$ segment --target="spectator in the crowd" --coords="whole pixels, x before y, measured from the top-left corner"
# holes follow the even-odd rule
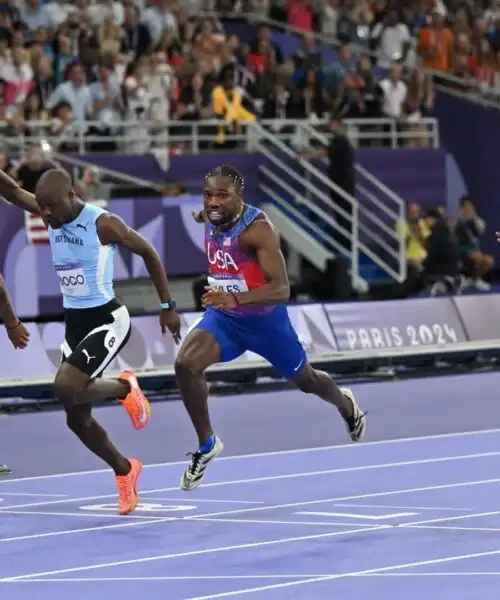
[[[374,26],[371,32],[373,44],[373,48],[379,55],[378,62],[378,66],[382,68],[388,68],[395,63],[404,63],[406,59],[410,45],[410,31],[407,24],[401,21],[396,10],[389,10],[384,19]]]
[[[398,66],[394,66],[390,69],[389,76],[379,83],[384,95],[383,106],[383,114],[387,117],[398,119],[402,116],[404,103],[405,103],[407,95],[407,86],[402,77],[402,69]]]
[[[21,11],[21,18],[32,36],[38,29],[50,29],[53,24],[51,20],[50,13],[47,9],[46,5],[41,3],[40,0],[25,0],[24,7]]]
[[[4,95],[4,101],[7,106],[19,105],[23,103],[27,96],[35,86],[33,70],[29,64],[26,51],[22,48],[18,47],[13,47],[11,54],[11,60],[3,64],[0,68],[0,78],[5,82]]]
[[[452,31],[445,25],[443,11],[436,7],[431,10],[431,22],[420,30],[419,39],[419,52],[423,59],[424,67],[445,73],[451,70],[453,62],[453,54],[454,40]]]
[[[405,243],[407,263],[411,266],[420,269],[424,260],[427,255],[427,238],[429,237],[430,231],[426,225],[421,213],[421,209],[419,205],[415,203],[410,203],[407,207],[406,221],[398,222],[396,229],[397,233],[403,237]]]
[[[152,40],[153,44],[159,44],[165,30],[177,31],[177,19],[171,8],[171,2],[168,0],[159,0],[151,5],[144,11],[143,22],[147,27]]]
[[[494,265],[494,261],[492,257],[482,252],[481,249],[480,238],[485,230],[485,223],[477,214],[474,202],[469,196],[464,196],[460,202],[460,210],[459,217],[456,224],[455,231],[458,240],[461,256],[465,271],[472,277],[474,287],[483,290],[488,290],[491,286],[483,279],[490,276]]]
[[[340,0],[325,0],[327,2],[321,3],[320,24],[321,22],[321,33],[336,40],[338,32],[338,24],[340,16]]]
[[[289,0],[288,5],[288,22],[291,27],[305,31],[313,31],[314,15],[311,0]]]
[[[51,110],[61,103],[66,103],[71,107],[75,121],[84,121],[93,113],[93,101],[90,89],[87,83],[85,72],[83,68],[80,64],[76,63],[69,66],[68,80],[60,83],[48,99],[46,105],[46,109]]]
[[[373,286],[369,295],[372,300],[393,299],[400,299],[405,298],[412,294],[420,293],[433,284],[448,278],[454,279],[459,275],[460,265],[460,256],[458,244],[454,233],[447,223],[445,218],[439,209],[428,209],[424,216],[424,222],[429,234],[426,239],[426,257],[418,264],[408,264],[407,279],[401,283],[392,283]]]
[[[434,104],[435,94],[431,81],[427,74],[422,70],[415,70],[410,77],[406,97],[403,106],[403,115],[406,121],[405,126],[406,133],[412,134],[404,140],[407,147],[422,147],[428,145],[429,138],[426,127],[422,122],[422,119],[430,116]]]
[[[234,87],[234,75],[231,69],[227,69],[221,76],[221,84],[215,87],[212,94],[213,110],[215,116],[227,123],[220,127],[215,141],[219,144],[227,143],[225,135],[228,131],[233,134],[241,131],[241,125],[247,122],[255,121],[256,117],[243,106],[243,99],[240,91]],[[229,145],[234,144],[231,141]]]
[[[379,119],[383,117],[382,109],[384,101],[384,93],[371,67],[369,59],[365,57],[361,57],[358,62],[356,72],[353,78],[355,93],[355,105],[352,116],[359,119]],[[370,123],[359,125],[360,129],[365,134],[373,133],[374,134],[379,132],[380,126]],[[378,143],[377,136],[371,139],[367,139],[367,145],[373,145]],[[364,135],[361,140],[361,145],[365,145]]]
[[[272,33],[269,27],[266,26],[259,28],[257,37],[250,45],[250,52],[256,52],[260,46],[262,42],[266,43],[268,47],[273,49],[275,58],[277,63],[281,64],[283,61],[282,51],[279,45],[272,41],[271,37]]]
[[[349,197],[354,197],[356,184],[356,174],[354,160],[354,149],[346,134],[342,123],[334,116],[331,120],[331,136],[327,147],[302,154],[302,158],[306,160],[312,160],[322,157],[327,158],[328,162],[327,170],[329,178],[337,189],[330,191],[333,204],[339,209],[334,211],[333,216],[342,231],[334,233],[336,238],[349,256],[352,246],[351,238],[353,205]]]

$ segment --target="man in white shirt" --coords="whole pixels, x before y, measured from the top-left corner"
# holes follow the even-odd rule
[[[390,70],[389,77],[384,79],[380,82],[380,86],[383,91],[384,97],[382,110],[386,118],[390,118],[399,119],[402,115],[404,102],[405,102],[407,94],[407,85],[401,80],[402,71],[400,66],[393,66]]]
[[[386,18],[375,26],[372,31],[371,38],[377,42],[376,46],[376,50],[379,55],[378,64],[379,68],[388,68],[395,62],[403,63],[406,58],[410,45],[411,38],[409,29],[407,25],[399,20],[398,13],[394,10],[387,13]]]

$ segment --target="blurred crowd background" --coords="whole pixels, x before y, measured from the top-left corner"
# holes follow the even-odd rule
[[[333,112],[344,117],[373,118],[384,116],[414,123],[433,112],[433,83],[421,66],[446,76],[446,83],[486,94],[497,95],[500,84],[500,1],[434,0],[219,0],[127,0],[120,2],[109,0],[1,0],[0,5],[0,132],[11,139],[39,136],[41,132],[56,138],[60,151],[75,150],[75,136],[83,132],[95,141],[92,150],[114,150],[113,136],[123,131],[125,120],[136,153],[148,143],[140,137],[146,121],[150,132],[160,133],[167,122],[219,118],[231,123],[235,131],[243,121],[259,119],[321,118]],[[251,43],[243,44],[235,35],[227,35],[217,15],[230,13],[256,19],[265,17],[303,31],[302,47],[296,55],[285,61],[280,47],[271,41],[270,30],[265,26]],[[316,45],[316,33],[339,41],[340,62],[327,65]],[[224,127],[214,132],[215,143],[224,144]],[[170,151],[183,152],[181,143]]]
[[[198,149],[231,148],[242,142],[233,141],[249,121],[266,121],[275,133],[284,133],[293,119],[325,124],[330,133],[336,132],[327,150],[306,154],[292,144],[305,161],[321,154],[329,161],[328,177],[350,196],[356,195],[352,138],[340,122],[355,119],[380,131],[355,145],[391,146],[390,126],[396,129],[399,147],[424,147],[431,144],[424,121],[433,115],[436,85],[495,100],[500,90],[500,1],[442,0],[146,0],[0,0],[0,148],[1,168],[13,169],[5,157],[24,150],[12,173],[25,187],[33,191],[41,171],[44,139],[53,151],[82,154],[81,140],[85,138],[85,151],[139,154],[156,150],[175,154],[192,153],[193,122],[201,121]],[[484,227],[471,198],[463,200],[458,217],[439,230],[440,212],[421,216],[419,206],[408,205],[408,220],[397,227],[405,232],[409,275],[405,287],[377,289],[374,298],[404,297],[428,286],[421,274],[455,277],[464,272],[478,289],[489,289],[494,259],[480,250]],[[77,190],[84,199],[105,201],[111,196],[97,169],[88,167],[78,176]],[[297,33],[300,41],[295,54],[287,55],[271,33],[281,29]],[[240,39],[228,25],[239,20],[258,24],[254,39]],[[46,230],[38,218],[27,217],[30,242],[47,243]],[[175,181],[154,192],[171,196],[183,191],[183,183]],[[330,61],[318,42],[330,41],[338,55]],[[335,192],[331,200],[349,214],[351,205]],[[390,125],[370,125],[373,119],[390,119]],[[444,198],[434,199],[440,207]]]

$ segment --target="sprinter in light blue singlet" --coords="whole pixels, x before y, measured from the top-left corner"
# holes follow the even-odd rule
[[[111,467],[115,473],[118,490],[118,510],[120,514],[128,514],[134,510],[138,502],[137,483],[143,467],[140,460],[127,458],[118,452],[99,423],[92,417],[92,403],[101,402],[109,398],[120,398],[136,430],[145,427],[151,419],[151,407],[133,373],[126,371],[116,380],[99,379],[103,372],[127,342],[132,328],[127,308],[116,300],[113,289],[113,260],[116,246],[120,245],[143,258],[160,297],[160,324],[163,332],[169,329],[177,344],[180,339],[180,320],[175,310],[175,303],[170,297],[166,273],[153,246],[129,227],[118,217],[98,207],[86,203],[74,196],[68,174],[60,169],[51,169],[43,174],[38,183],[34,197],[5,174],[0,172],[0,193],[10,202],[41,216],[48,229],[53,261],[62,291],[65,316],[65,338],[62,345],[62,363],[55,376],[54,393],[64,406],[69,427],[91,451]]]
[[[57,274],[63,298],[63,304],[65,309],[82,309],[99,307],[104,305],[115,298],[113,286],[114,272],[114,258],[116,246],[114,243],[104,245],[100,242],[97,232],[97,221],[106,211],[96,205],[85,204],[76,219],[57,228],[48,227],[49,237],[54,266]]]
[[[351,389],[338,387],[327,373],[312,368],[290,320],[286,306],[290,291],[284,258],[281,252],[277,232],[263,211],[243,202],[244,177],[229,165],[220,165],[207,175],[204,190],[204,210],[194,218],[205,223],[205,245],[208,263],[208,286],[202,300],[206,313],[187,336],[176,362],[177,381],[186,407],[198,436],[199,445],[181,479],[180,489],[188,491],[197,487],[201,482],[209,462],[221,453],[224,445],[212,430],[207,403],[208,387],[203,372],[213,363],[232,361],[249,349],[266,359],[282,377],[293,381],[300,390],[317,396],[337,407],[346,424],[352,442],[361,441],[365,432],[365,414],[359,409]]]

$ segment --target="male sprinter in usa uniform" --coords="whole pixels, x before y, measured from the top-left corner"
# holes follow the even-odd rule
[[[66,412],[68,427],[76,434],[86,447],[111,467],[115,473],[119,496],[119,514],[127,514],[133,511],[138,502],[137,484],[142,468],[140,460],[124,458],[112,444],[105,431],[92,415],[92,403],[114,397],[120,399],[136,429],[145,427],[150,421],[151,413],[149,402],[142,392],[134,374],[125,371],[117,380],[98,379],[106,368],[128,341],[131,330],[131,322],[127,309],[116,300],[113,289],[114,251],[118,244],[143,258],[160,298],[160,323],[163,333],[168,327],[177,344],[180,339],[180,320],[170,296],[167,277],[158,255],[153,246],[116,216],[92,204],[85,204],[73,194],[68,173],[58,169],[52,169],[43,174],[39,181],[34,195],[20,188],[17,183],[0,171],[0,193],[10,202],[30,212],[41,215],[48,229],[54,266],[57,272],[63,296],[66,330],[62,347],[63,361],[55,377],[54,394],[62,402]]]
[[[229,165],[220,165],[207,175],[204,191],[204,210],[195,216],[196,221],[205,222],[205,244],[209,267],[208,288],[202,299],[206,312],[186,338],[176,361],[176,375],[185,405],[198,435],[199,445],[181,479],[181,489],[188,491],[197,487],[201,482],[208,462],[220,454],[224,446],[212,429],[207,404],[207,385],[204,370],[214,363],[231,361],[249,349],[267,359],[282,376],[291,380],[304,392],[316,395],[337,407],[346,424],[352,440],[356,442],[363,438],[365,431],[365,417],[348,388],[339,389],[327,373],[313,369],[307,361],[306,354],[290,321],[286,306],[289,296],[289,284],[285,264],[276,230],[261,210],[243,203],[243,177]]]

